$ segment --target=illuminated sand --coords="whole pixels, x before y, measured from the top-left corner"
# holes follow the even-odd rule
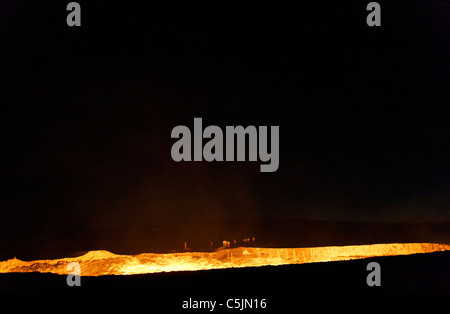
[[[304,248],[271,248],[241,247],[221,250],[213,252],[189,252],[160,254],[146,253],[135,255],[117,255],[107,251],[91,251],[84,255],[77,257],[48,260],[22,261],[18,259],[11,259],[0,263],[0,273],[19,272],[35,272],[63,274],[68,274],[67,265],[71,262],[79,262],[82,276],[121,275],[153,273],[176,271],[187,271],[244,267],[253,267],[260,266],[310,263],[349,260],[380,256],[386,256],[405,255],[450,250],[450,245],[431,243],[392,243],[388,244],[359,245],[347,246],[335,246]]]

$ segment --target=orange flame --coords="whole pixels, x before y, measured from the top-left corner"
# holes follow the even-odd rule
[[[68,274],[67,264],[71,262],[79,262],[82,276],[121,275],[153,273],[161,272],[203,270],[242,267],[250,267],[272,265],[297,264],[358,259],[379,256],[407,255],[411,254],[450,250],[450,245],[431,243],[391,243],[389,244],[355,245],[351,246],[336,246],[301,248],[271,248],[241,247],[229,249],[223,249],[213,252],[190,252],[159,254],[149,253],[134,255],[117,255],[107,251],[91,251],[79,257],[48,260],[22,261],[14,258],[0,263],[0,273],[19,272],[35,272],[63,274]]]

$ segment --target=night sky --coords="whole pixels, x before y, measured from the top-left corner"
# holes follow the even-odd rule
[[[382,27],[367,27],[365,3],[358,1],[319,1],[315,4],[300,3],[293,7],[275,5],[244,7],[240,4],[222,3],[210,7],[164,8],[134,4],[128,1],[98,5],[80,0],[82,27],[66,26],[67,2],[5,1],[0,6],[0,146],[0,228],[3,234],[31,229],[44,233],[64,227],[107,228],[195,218],[257,217],[282,216],[324,220],[406,222],[450,221],[450,3],[443,1],[379,1],[382,9]],[[280,126],[280,167],[275,173],[259,172],[260,162],[174,162],[171,157],[171,129],[178,125],[193,127],[194,117],[203,117],[203,125]]]

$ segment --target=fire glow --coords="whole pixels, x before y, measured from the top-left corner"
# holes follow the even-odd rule
[[[118,255],[104,250],[92,251],[78,257],[47,260],[24,261],[14,258],[0,263],[0,273],[23,272],[34,272],[64,274],[71,273],[67,269],[68,263],[75,262],[80,264],[82,276],[123,275],[141,274],[178,271],[189,271],[247,267],[270,266],[351,260],[371,257],[405,255],[450,250],[450,245],[431,243],[392,243],[388,244],[355,245],[347,246],[334,246],[303,248],[269,248],[247,247],[230,248],[211,252],[187,252],[158,254],[154,253],[144,253],[136,255]]]

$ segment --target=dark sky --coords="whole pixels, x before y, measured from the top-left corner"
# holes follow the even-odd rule
[[[382,27],[366,26],[366,3],[339,1],[288,6],[246,7],[225,3],[209,7],[163,8],[123,2],[94,5],[89,1],[81,1],[82,27],[72,29],[66,25],[66,2],[6,1],[0,5],[0,83],[1,93],[0,226],[3,230],[37,228],[48,230],[61,225],[99,227],[144,224],[155,221],[198,217],[285,216],[331,220],[400,221],[441,221],[450,219],[450,21],[450,4],[444,1],[379,1],[382,7]],[[193,128],[193,117],[202,117],[204,125],[278,125],[280,129],[280,168],[274,173],[259,173],[260,162],[174,162],[171,158],[171,129],[179,124]]]

